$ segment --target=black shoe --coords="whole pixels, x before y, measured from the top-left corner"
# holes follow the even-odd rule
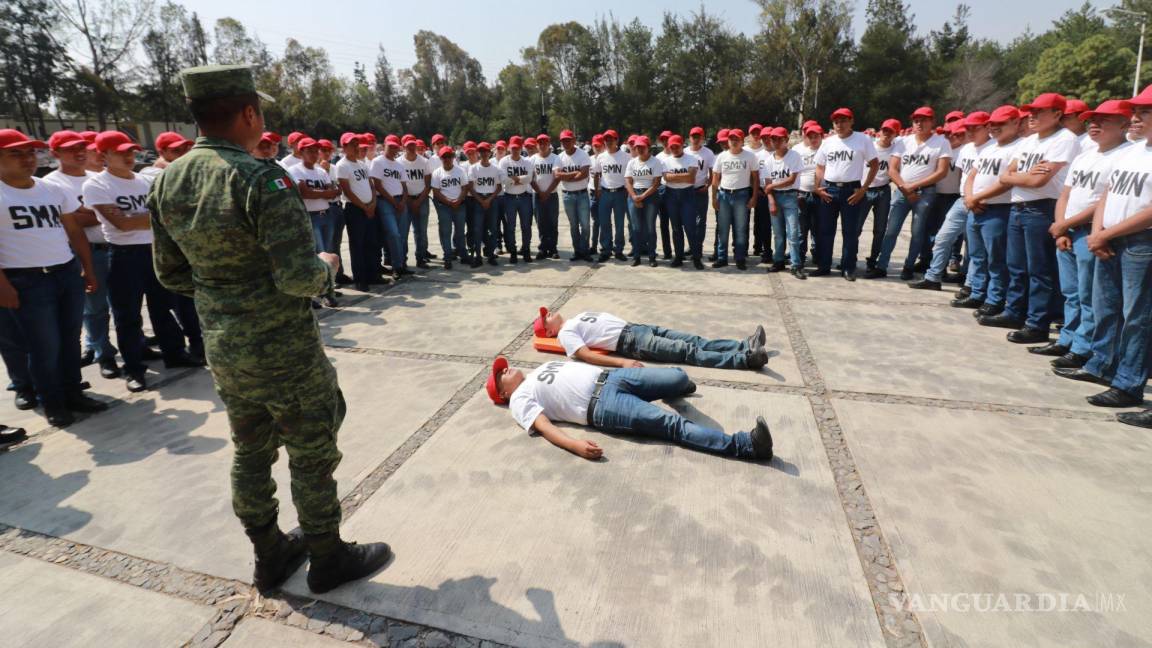
[[[90,397],[81,392],[75,392],[65,398],[65,404],[68,409],[74,412],[87,413],[94,413],[108,410],[108,404]]]
[[[477,268],[482,267],[484,261],[479,257],[474,257],[471,263],[470,262],[470,267],[474,269]]]
[[[8,426],[0,425],[0,447],[4,447],[27,440],[27,432],[22,428],[9,428]]]
[[[774,263],[765,270],[770,273],[774,273],[781,272],[785,270],[785,262],[774,262]]]
[[[334,297],[327,295],[321,298],[322,303],[325,307],[332,308],[337,308],[338,304]]]
[[[831,276],[831,270],[826,268],[816,268],[813,272],[809,273],[809,276],[816,277]]]
[[[368,283],[358,283],[354,285],[355,289],[362,292],[369,292],[371,289]]]
[[[963,298],[956,298],[950,301],[950,305],[955,308],[970,309],[980,309],[984,304],[983,300],[981,300],[969,297]]]
[[[806,280],[808,275],[802,266],[800,267],[796,267],[791,269],[791,274],[798,279],[802,280]]]
[[[773,456],[773,440],[768,425],[763,417],[758,416],[756,420],[756,424],[750,434],[753,448],[753,455],[756,460],[765,461],[771,460]]]
[[[438,255],[434,254],[435,253],[428,252],[427,255],[427,259],[431,260],[439,258]]]
[[[707,260],[710,262],[714,262],[717,260],[717,256],[714,254],[707,256]]]
[[[962,274],[956,274],[946,273],[942,279],[942,283],[959,284],[963,284],[966,279],[966,275],[961,273]]]
[[[142,375],[137,376],[129,375],[126,378],[126,386],[129,392],[137,393],[145,391],[148,387],[145,377]]]
[[[35,408],[38,403],[38,399],[34,390],[31,389],[17,390],[14,397],[14,405],[19,410],[30,410]]]
[[[1070,352],[1051,361],[1051,366],[1058,368],[1070,368],[1074,369],[1083,367],[1089,360],[1091,356]]]
[[[573,263],[578,261],[583,260],[583,257],[579,255],[574,255],[568,258],[568,260]]]
[[[625,261],[628,257],[621,252],[617,252],[614,256],[615,260]]]
[[[428,264],[426,260],[421,260],[416,262],[416,267],[420,269],[430,269],[430,265]]]
[[[697,384],[693,381],[689,380],[687,385],[682,393],[682,395],[686,396],[695,393],[697,390]]]
[[[913,279],[914,275],[912,271],[908,269],[902,269],[900,275],[900,279],[905,281],[909,281]]]
[[[324,534],[330,536],[336,536],[334,541],[329,538],[321,540],[306,536],[311,561],[307,577],[308,587],[313,593],[325,593],[343,584],[369,576],[384,567],[392,557],[391,548],[385,543],[374,543],[362,545],[342,541],[336,534]]]
[[[747,352],[747,365],[750,370],[757,371],[764,367],[767,363],[769,358],[767,350],[763,347],[758,347]]]
[[[399,270],[399,274],[402,276],[411,276],[415,274],[413,271],[405,267]],[[334,296],[342,296],[338,291]]]
[[[914,272],[922,274],[928,271],[930,264],[923,261],[921,261],[914,264],[913,269]]]
[[[191,367],[202,367],[206,365],[202,360],[195,358],[186,352],[182,352],[178,354],[164,359],[164,366],[169,369]]]
[[[844,279],[850,282],[854,282],[858,279],[855,271],[846,271],[841,273]]]
[[[99,363],[101,376],[106,379],[113,379],[121,377],[121,371],[114,357],[101,360]]]
[[[1004,307],[1001,305],[988,304],[986,303],[977,310],[973,312],[973,316],[977,318],[988,316],[996,316],[1003,313]]]
[[[75,416],[67,407],[59,405],[48,406],[46,405],[44,410],[45,416],[49,424],[55,427],[62,428],[70,425],[75,422]]]
[[[561,258],[558,252],[558,251],[553,250],[547,258],[556,259],[558,259],[557,260]]]
[[[711,265],[712,268],[723,268],[728,266],[728,261],[722,261],[716,260]]]
[[[298,533],[287,535],[282,532],[275,521],[265,528],[245,531],[253,543],[255,556],[255,563],[252,582],[261,594],[266,595],[276,589],[303,564],[307,556],[307,547],[302,534]]]
[[[683,267],[684,263],[683,259],[679,258],[675,258],[670,265],[670,267],[676,268]]]
[[[1129,425],[1150,429],[1152,429],[1152,409],[1139,412],[1127,412],[1116,414],[1117,421]],[[0,431],[0,438],[4,434]]]
[[[342,272],[339,272],[335,277],[334,282],[338,285],[349,285],[353,284],[353,280],[349,276]]]
[[[654,267],[652,268],[658,267],[658,263],[656,259],[652,258],[649,262],[650,267]]]
[[[1024,327],[1024,322],[1009,316],[1001,312],[1000,314],[992,316],[983,316],[978,318],[978,321],[981,326],[1005,328],[1010,329],[1020,329]]]
[[[963,286],[956,295],[959,298],[965,298],[971,295],[971,286]]]
[[[1052,342],[1043,346],[1031,347],[1028,349],[1029,353],[1037,355],[1059,357],[1069,353],[1070,349],[1066,346],[1062,345],[1057,342]]]
[[[444,266],[443,266],[445,270],[451,270],[453,267],[453,262],[450,260],[445,260],[444,262]]]
[[[746,261],[740,260],[741,261],[736,261],[736,265],[737,269],[743,271],[747,269]]]
[[[518,264],[518,257],[516,253],[512,253],[510,254],[509,263],[512,264]]]
[[[1048,341],[1050,336],[1049,331],[1030,327],[1025,327],[1007,334],[1008,341],[1019,344],[1031,344]]]
[[[90,349],[83,352],[80,358],[80,366],[85,367],[91,365],[95,362],[95,350]]]
[[[151,346],[145,345],[142,351],[142,360],[149,361],[162,360],[164,356],[160,351],[158,351]]]
[[[693,258],[692,261],[693,267],[697,270],[704,270],[704,264],[700,258]]]
[[[756,330],[745,341],[748,348],[756,348],[764,346],[766,342],[766,332],[762,325],[757,325]]]
[[[530,263],[534,261],[534,259],[531,253],[524,253],[523,255],[522,253],[523,261],[526,263]]]
[[[863,275],[865,279],[873,279],[884,278],[888,275],[885,270],[877,268],[873,268],[866,271],[864,275]]]
[[[907,284],[910,288],[920,290],[929,290],[940,291],[942,287],[940,282],[932,281],[927,279],[923,279],[919,281]]]
[[[1112,407],[1116,408],[1125,407],[1132,407],[1140,405],[1143,401],[1142,396],[1134,394],[1112,387],[1111,386],[1108,390],[1086,398],[1087,402],[1092,405],[1100,407]]]
[[[550,254],[543,252],[538,252],[536,256],[535,257],[536,260],[543,260],[549,258]]]
[[[497,256],[493,255],[488,257],[488,264],[492,266],[498,266]]]
[[[612,255],[608,253],[601,253],[598,258],[598,262],[602,263],[611,260]]]
[[[1053,368],[1052,373],[1060,377],[1083,382],[1087,382],[1104,386],[1110,386],[1110,381],[1089,372],[1081,368]]]
[[[642,260],[638,257],[632,260],[631,267],[637,267],[641,265],[642,264]]]

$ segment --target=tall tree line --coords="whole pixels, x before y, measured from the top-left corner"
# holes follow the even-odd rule
[[[374,61],[356,62],[351,78],[336,74],[324,48],[308,45],[306,36],[287,39],[280,57],[241,22],[225,17],[206,27],[195,12],[171,0],[7,0],[0,4],[0,110],[41,134],[70,116],[93,117],[102,129],[131,120],[187,121],[177,74],[182,67],[208,63],[245,63],[255,65],[261,85],[276,94],[277,102],[267,107],[268,122],[283,130],[299,129],[330,138],[345,130],[444,132],[454,141],[569,128],[584,136],[607,126],[631,132],[756,123],[796,126],[808,117],[820,118],[837,105],[854,106],[860,123],[873,125],[923,104],[967,110],[986,109],[1052,89],[1090,102],[1127,95],[1131,87],[1139,22],[1115,9],[1152,15],[1152,0],[1122,0],[1115,8],[1100,12],[1090,2],[1061,16],[1043,33],[1024,32],[1008,44],[980,38],[969,7],[961,3],[943,25],[924,28],[904,0],[867,0],[867,26],[857,39],[851,28],[852,0],[752,0],[761,11],[757,32],[751,35],[735,32],[703,8],[685,15],[665,13],[658,28],[608,17],[549,25],[521,50],[521,56],[487,80],[477,59],[444,35],[422,30],[413,35],[414,65],[396,70],[381,46]]]

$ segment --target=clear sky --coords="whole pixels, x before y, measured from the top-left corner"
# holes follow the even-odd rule
[[[663,0],[659,2],[622,3],[617,0],[576,0],[572,2],[512,3],[489,0],[441,0],[434,2],[315,0],[289,0],[246,2],[231,0],[184,0],[184,5],[199,14],[207,29],[219,18],[229,16],[240,20],[278,55],[286,39],[292,36],[305,45],[326,48],[337,73],[350,76],[354,61],[361,61],[370,68],[375,61],[377,43],[383,44],[394,69],[414,64],[412,36],[422,28],[443,34],[462,47],[481,63],[489,83],[506,63],[519,60],[520,48],[534,43],[541,30],[549,24],[574,20],[585,23],[610,14],[625,23],[637,17],[657,30],[664,10],[684,15],[701,9],[701,0]],[[1036,32],[1047,30],[1052,21],[1067,10],[1079,7],[1084,0],[1054,0],[1022,3],[999,0],[965,0],[972,9],[970,28],[977,36],[1007,42],[1029,27]],[[752,34],[759,30],[758,5],[750,0],[710,0],[706,5],[708,13],[720,17],[734,30]],[[956,2],[940,0],[910,0],[921,34],[940,27],[954,13]],[[864,31],[866,0],[857,0],[854,25],[857,37]],[[1106,7],[1114,4],[1106,0],[1096,5]]]

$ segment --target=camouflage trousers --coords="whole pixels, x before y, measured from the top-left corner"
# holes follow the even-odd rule
[[[342,457],[336,443],[337,432],[346,414],[346,405],[341,391],[332,380],[332,388],[318,393],[301,393],[292,391],[255,401],[217,385],[217,390],[227,409],[235,451],[231,472],[233,510],[246,529],[261,528],[276,520],[278,512],[275,482],[272,477],[272,466],[277,461],[281,443],[287,452],[291,477],[291,492],[301,528],[307,534],[338,533],[341,510],[333,474]]]

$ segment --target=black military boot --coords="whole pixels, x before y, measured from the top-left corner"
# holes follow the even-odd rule
[[[276,589],[298,568],[302,565],[306,557],[306,547],[302,534],[287,535],[281,532],[276,521],[257,529],[245,529],[254,546],[255,560],[253,583],[261,594],[265,594]]]
[[[306,540],[310,556],[310,566],[307,578],[309,589],[316,593],[324,593],[346,583],[366,577],[381,569],[390,561],[392,554],[390,547],[385,543],[373,543],[362,545],[343,541],[337,533],[307,535]]]
[[[754,459],[762,461],[770,461],[773,456],[773,440],[767,423],[763,417],[758,416],[756,420],[756,424],[750,434],[753,448]]]

